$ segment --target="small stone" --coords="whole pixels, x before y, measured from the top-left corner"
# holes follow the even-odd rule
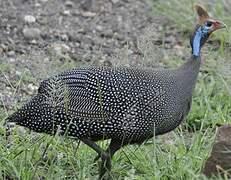
[[[47,58],[44,58],[44,62],[49,62],[50,61],[49,57],[45,57]]]
[[[60,36],[62,41],[68,41],[69,39],[67,34],[61,34]]]
[[[165,43],[175,44],[176,40],[175,36],[171,35],[169,37],[168,35],[165,39]]]
[[[81,14],[79,10],[77,9],[73,9],[72,14],[75,16],[77,16]]]
[[[118,18],[117,19],[118,23],[120,23],[120,25],[123,21],[123,17],[120,15],[116,17]]]
[[[108,29],[104,30],[102,35],[106,37],[111,38],[113,35],[113,30],[111,29]]]
[[[36,19],[34,16],[30,15],[27,15],[25,16],[24,17],[24,21],[27,23],[33,23],[37,20]]]
[[[80,47],[80,43],[79,42],[75,42],[75,46],[78,47]]]
[[[64,10],[62,14],[66,16],[70,16],[71,14],[70,10]]]
[[[88,11],[82,11],[81,14],[83,17],[92,17],[96,16],[96,13]]]
[[[14,58],[9,58],[9,60],[8,61],[12,63],[13,63],[17,60]]]
[[[38,7],[36,8],[41,7],[41,4],[39,3],[35,3],[35,7]]]
[[[33,44],[37,44],[37,41],[34,39],[29,43]]]
[[[8,122],[7,124],[7,128],[11,129],[15,127],[15,123],[13,122]]]
[[[83,0],[85,1],[81,1],[80,4],[80,9],[87,11],[89,11],[91,8],[92,10],[93,2],[92,0]]]
[[[26,130],[24,127],[20,126],[18,127],[17,128],[17,134],[21,137],[25,136]]]
[[[15,57],[15,52],[11,50],[12,51],[7,52],[8,57]]]
[[[70,50],[70,47],[68,45],[64,44],[61,45],[63,50],[67,52],[71,51]]]
[[[127,53],[128,55],[132,55],[133,53],[133,51],[129,49],[128,48]]]
[[[51,45],[51,53],[52,53],[58,56],[63,57],[69,52],[70,52],[71,49],[68,45],[64,44],[55,43]]]
[[[19,71],[16,70],[15,72],[16,76],[20,77],[22,74],[22,73],[23,72]]]
[[[41,31],[37,28],[29,28],[25,27],[23,30],[23,34],[26,39],[38,39],[40,37]]]
[[[119,2],[119,0],[111,0],[112,3],[115,4]]]
[[[65,4],[66,7],[72,8],[74,5],[75,4],[71,1],[66,1]]]
[[[97,25],[96,28],[97,31],[102,31],[103,29],[103,27],[101,25]]]
[[[38,87],[31,83],[28,85],[29,92],[30,90],[29,94],[34,94],[32,93],[38,89]]]

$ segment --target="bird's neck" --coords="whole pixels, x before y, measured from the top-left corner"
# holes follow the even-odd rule
[[[184,76],[190,76],[187,78],[196,78],[199,71],[200,66],[201,62],[201,49],[205,42],[208,37],[203,34],[205,34],[203,31],[202,27],[201,27],[198,25],[195,30],[193,35],[190,41],[192,50],[192,54],[190,59],[180,67],[179,66],[179,71],[182,76],[182,73],[186,75]]]
[[[205,42],[206,37],[203,35],[203,31],[200,26],[199,28],[198,26],[195,31],[193,36],[191,40],[192,54],[190,59],[181,66],[179,68],[177,71],[178,80],[182,81],[180,82],[183,87],[184,85],[186,90],[188,88],[189,89],[187,90],[192,91],[194,88],[199,71],[201,63],[201,48]],[[187,85],[187,88],[186,87]]]
[[[202,36],[201,31],[197,30],[196,30],[193,38],[192,47],[192,55],[195,60],[198,60],[198,57],[200,57],[201,47],[201,42]]]
[[[197,26],[191,40],[192,54],[192,58],[195,60],[200,60],[201,53],[201,49],[204,44],[208,38],[209,34],[205,32],[205,28],[200,27],[202,26]]]
[[[200,56],[196,57],[193,55],[192,55],[190,59],[182,65],[179,67],[180,71],[182,71],[186,73],[186,72],[191,73],[198,73],[199,71],[199,70],[201,63],[201,58]]]
[[[194,90],[197,79],[199,73],[201,61],[200,58],[196,60],[195,61],[194,56],[191,57],[191,58],[177,69],[176,70],[176,75],[177,83],[179,88],[179,92],[186,97],[191,97],[193,90]]]

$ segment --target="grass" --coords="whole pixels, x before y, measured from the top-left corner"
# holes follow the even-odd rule
[[[144,179],[152,180],[185,179],[207,179],[201,172],[204,163],[210,152],[214,140],[216,124],[231,124],[231,85],[229,72],[230,50],[225,44],[230,42],[230,38],[228,33],[220,31],[212,40],[219,40],[221,45],[217,51],[212,49],[213,45],[207,45],[210,51],[206,56],[206,60],[200,72],[196,88],[194,94],[193,102],[191,111],[185,123],[175,130],[166,135],[154,138],[149,141],[144,145],[140,146],[127,146],[121,150],[114,156],[112,169],[113,179],[135,179],[139,180]],[[5,130],[2,125],[7,113],[3,105],[5,101],[1,100],[0,107],[0,179],[21,179],[25,180],[36,179],[96,179],[99,163],[93,163],[93,159],[96,155],[95,152],[82,143],[79,147],[78,141],[58,136],[53,137],[42,134],[36,134],[31,132],[23,133],[17,127],[12,134],[12,143],[11,147],[7,147],[8,141],[5,135]],[[191,6],[197,1],[175,0],[167,1],[155,2],[154,11],[168,16],[172,22],[180,31],[186,31],[190,30],[194,21],[195,17]],[[217,17],[225,22],[231,28],[231,14],[223,9],[222,1],[215,1],[215,7],[208,6]],[[29,72],[20,79],[15,82],[11,82],[15,88],[20,83],[27,83],[31,82],[38,83]],[[181,61],[178,57],[172,56],[170,53],[167,66],[178,66]],[[0,64],[1,73],[7,73],[10,69],[10,65],[5,63]],[[75,64],[67,62],[62,67],[58,65],[57,71],[76,66]],[[105,148],[106,142],[98,142]],[[213,179],[222,179],[220,176]],[[16,106],[20,106],[17,102]]]

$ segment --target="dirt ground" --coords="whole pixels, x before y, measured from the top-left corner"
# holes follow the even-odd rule
[[[162,29],[168,22],[167,18],[156,14],[152,8],[152,4],[144,0],[139,1],[127,0],[77,0],[79,1],[62,0],[0,0],[0,68],[1,72],[0,81],[0,93],[1,101],[0,106],[7,108],[12,107],[13,102],[21,101],[21,99],[32,95],[36,90],[40,80],[65,69],[76,67],[83,65],[110,65],[122,64],[127,66],[140,64],[144,55],[140,51],[140,46],[142,49],[142,43],[137,44],[137,39],[144,37],[143,42],[152,39],[152,45],[148,48],[153,48],[162,44]],[[177,31],[175,35],[167,34],[165,38],[165,48],[173,48],[181,49],[182,42],[176,38]],[[117,58],[122,49],[126,49],[125,56],[129,56],[130,61],[123,63]],[[181,57],[183,51],[177,51]],[[143,36],[148,30],[149,35]],[[157,53],[156,55],[162,57],[162,55]],[[173,29],[170,30],[174,33]]]

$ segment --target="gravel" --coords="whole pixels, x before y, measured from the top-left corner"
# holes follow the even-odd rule
[[[35,23],[36,22],[36,18],[34,16],[30,15],[25,15],[24,17],[24,21],[27,23]]]
[[[119,1],[115,0],[82,0],[78,1],[70,0],[33,0],[29,1],[21,0],[14,0],[10,1],[0,1],[0,67],[4,67],[3,71],[4,75],[0,77],[0,90],[4,95],[3,99],[6,104],[13,104],[17,95],[17,101],[24,97],[30,96],[34,91],[27,87],[29,83],[37,87],[40,80],[61,71],[61,66],[70,67],[64,64],[86,65],[90,64],[112,66],[112,65],[123,64],[127,66],[142,64],[142,55],[137,47],[137,38],[143,36],[146,28],[151,25],[153,34],[154,32],[158,38],[162,38],[161,26],[169,22],[162,16],[154,16],[152,6],[145,0],[138,1],[128,0],[123,0]],[[119,55],[131,57],[129,62],[122,60]],[[17,90],[14,89],[19,81],[20,79],[20,85]],[[7,94],[16,92],[15,97]],[[127,48],[127,53],[123,53]],[[11,83],[14,88],[9,84]]]
[[[38,39],[40,37],[41,31],[37,28],[31,28],[25,27],[23,30],[23,34],[26,39]]]

